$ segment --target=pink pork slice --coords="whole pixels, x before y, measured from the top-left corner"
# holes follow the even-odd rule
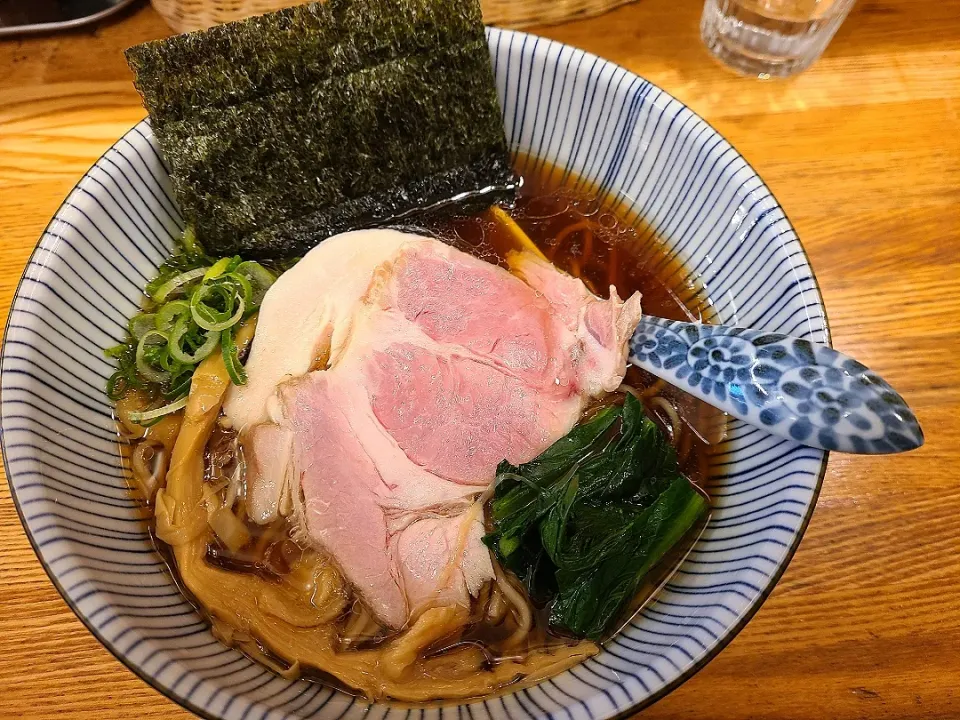
[[[494,365],[456,354],[445,356],[411,343],[401,343],[375,352],[365,366],[374,414],[411,460],[432,473],[455,482],[485,485],[492,480],[499,462],[505,459],[516,465],[531,460],[572,427],[582,409],[581,400],[568,385],[566,397],[551,396],[553,388],[547,385],[547,392],[528,385]]]
[[[445,245],[412,247],[402,251],[392,265],[386,279],[375,285],[368,295],[383,308],[395,308],[437,342],[456,344],[497,367],[502,372],[517,378],[533,389],[561,398],[576,393],[575,372],[568,333],[548,299],[528,284],[501,268]],[[582,288],[580,280],[569,278]]]
[[[442,502],[446,493],[438,492],[432,512],[399,511],[390,507],[399,486],[388,484],[354,431],[356,412],[336,378],[327,373],[314,373],[284,390],[289,425],[294,434],[293,461],[300,474],[304,498],[304,520],[311,539],[335,557],[348,581],[358,590],[373,613],[388,627],[402,628],[412,611],[438,600],[466,605],[470,594],[475,594],[492,573],[488,554],[480,539],[483,533],[482,515],[465,512],[468,500]],[[452,513],[448,518],[435,515],[441,509]]]
[[[286,423],[293,432],[293,463],[299,475],[305,503],[304,514],[308,536],[337,560],[348,581],[360,592],[372,612],[389,627],[402,627],[412,611],[440,598],[463,605],[492,574],[488,553],[480,540],[483,531],[479,513],[472,519],[466,511],[476,490],[432,477],[421,482],[433,489],[433,496],[420,501],[433,503],[414,509],[404,507],[403,498],[417,482],[415,467],[411,473],[395,467],[377,468],[382,459],[372,457],[356,429],[368,422],[369,408],[360,408],[337,372],[316,372],[283,388]],[[261,433],[270,426],[257,427]]]
[[[557,318],[576,336],[580,351],[577,357],[578,375],[581,391],[591,397],[616,390],[622,382],[628,354],[628,343],[641,317],[641,296],[637,292],[622,303],[614,286],[610,285],[610,300],[602,300],[591,293],[579,279],[561,272],[546,259],[525,252],[511,254],[508,259],[511,270],[544,298],[554,310]]]
[[[516,465],[534,458],[573,427],[589,397],[619,385],[625,369],[625,330],[639,318],[639,299],[602,301],[585,290],[582,283],[551,268],[530,265],[530,285],[504,270],[442,244],[420,242],[403,247],[378,268],[335,365],[281,385],[282,422],[292,433],[292,472],[304,491],[306,532],[335,558],[345,575],[380,621],[399,629],[418,608],[435,601],[465,603],[492,574],[489,555],[481,541],[483,527],[473,502],[478,492],[493,480],[497,464],[505,458]]]
[[[384,513],[378,498],[387,491],[373,463],[364,451],[350,424],[348,407],[343,406],[336,385],[321,373],[315,373],[296,386],[295,397],[286,403],[288,418],[294,432],[293,455],[294,466],[299,473],[305,504],[305,520],[310,537],[336,558],[349,581],[361,590],[372,612],[394,627],[400,627],[406,619],[406,603],[388,555],[388,539]]]

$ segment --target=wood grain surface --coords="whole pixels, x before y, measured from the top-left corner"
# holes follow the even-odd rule
[[[767,603],[737,639],[698,675],[642,715],[646,719],[960,718],[960,295],[960,2],[956,0],[861,0],[820,63],[793,81],[765,83],[735,76],[713,63],[698,38],[699,0],[643,0],[605,16],[538,31],[614,60],[660,85],[708,120],[746,156],[780,199],[809,253],[826,300],[835,344],[878,371],[896,386],[914,407],[926,431],[927,445],[918,452],[892,458],[832,457],[816,513],[797,555]],[[0,42],[0,319],[4,322],[20,273],[42,229],[70,188],[103,151],[144,115],[120,50],[169,33],[157,15],[143,4],[93,31]],[[25,538],[4,480],[0,481],[0,718],[184,719],[190,715],[136,678],[96,642],[72,614],[46,577]]]

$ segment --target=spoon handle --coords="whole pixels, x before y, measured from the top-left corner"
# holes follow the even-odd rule
[[[777,435],[814,447],[861,454],[883,454],[912,450],[923,445],[923,434],[916,417],[901,396],[884,380],[857,361],[825,345],[781,334],[733,327],[675,321],[644,315],[631,339],[629,362],[743,421]]]

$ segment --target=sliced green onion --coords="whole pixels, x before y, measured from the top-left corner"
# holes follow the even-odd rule
[[[147,380],[151,382],[160,383],[166,382],[170,377],[170,373],[159,369],[149,364],[145,355],[148,346],[154,347],[167,345],[168,339],[166,335],[156,330],[150,330],[143,335],[139,340],[136,351],[136,367],[138,372]],[[160,356],[161,358],[168,353],[162,352]]]
[[[276,276],[257,262],[251,261],[246,261],[239,264],[234,271],[235,274],[246,277],[249,281],[252,287],[252,291],[251,308],[258,307],[261,303],[267,291],[276,280]]]
[[[108,358],[115,359],[119,359],[125,354],[129,347],[129,344],[124,343],[105,349],[103,354]]]
[[[158,303],[163,303],[169,295],[177,291],[182,287],[204,276],[209,268],[203,267],[181,273],[160,286],[152,297],[153,300]]]
[[[225,330],[236,324],[243,316],[245,305],[243,298],[239,298],[222,284],[203,284],[195,291],[190,300],[190,306],[192,317],[199,327],[209,331],[217,332]],[[203,302],[206,297],[214,293],[218,294],[223,298],[227,310],[219,311]],[[234,299],[238,300],[236,310],[231,314]]]
[[[156,314],[155,326],[158,331],[165,333],[169,333],[175,325],[180,316],[190,316],[190,304],[184,300],[176,300],[166,303]]]
[[[202,254],[202,249],[199,245],[193,226],[187,225],[183,233],[181,240],[181,245],[186,255],[195,255]]]
[[[131,412],[128,418],[133,422],[139,424],[159,418],[177,411],[185,407],[189,398],[185,396],[165,406],[152,410],[141,412]]]
[[[176,360],[186,365],[195,365],[208,356],[214,351],[220,338],[217,332],[210,332],[202,334],[204,341],[192,354],[184,350],[182,342],[190,331],[186,317],[180,316],[169,336],[169,353]]]
[[[235,310],[237,293],[235,289],[220,283],[208,285],[203,285],[194,292],[191,298],[191,315],[199,314],[206,323],[222,322],[229,319]]]
[[[187,226],[180,241],[181,250],[160,267],[156,277],[146,284],[145,294],[152,302],[146,305],[155,312],[139,312],[128,321],[129,333],[123,344],[104,350],[105,356],[117,362],[116,371],[107,380],[107,391],[112,399],[119,399],[132,388],[148,388],[153,396],[178,401],[188,393],[197,364],[215,352],[218,341],[231,379],[236,384],[244,384],[247,378],[233,338],[236,324],[259,308],[268,290],[276,281],[275,272],[254,261],[247,261],[238,255],[216,259],[206,254],[192,227]],[[142,425],[152,424],[162,419],[163,413],[152,411],[140,415]],[[277,266],[284,269],[295,261],[288,261],[287,265]]]
[[[169,342],[167,346],[160,348],[156,354],[159,366],[171,375],[179,373],[183,368],[183,364],[174,358],[169,351]]]
[[[169,398],[178,398],[188,393],[190,388],[195,367],[191,366],[184,369],[178,374],[173,376],[169,384],[169,389],[163,393],[164,397]],[[217,339],[220,338],[216,335]]]
[[[242,292],[243,301],[247,309],[250,309],[253,297],[253,289],[249,280],[242,275],[231,272],[222,277],[226,280],[228,280],[239,285]]]
[[[118,370],[111,375],[107,382],[106,390],[108,398],[115,401],[121,399],[126,393],[129,388],[129,383],[126,377],[122,371]]]
[[[207,270],[203,277],[204,282],[220,277],[223,273],[227,271],[234,258],[228,257],[223,257],[211,266]]]
[[[244,369],[239,360],[237,349],[234,342],[232,329],[226,329],[221,332],[221,347],[222,355],[228,374],[235,385],[245,385],[247,381],[247,377]]]
[[[131,318],[128,324],[129,331],[133,338],[138,339],[150,330],[155,329],[155,314],[151,313],[138,313]]]

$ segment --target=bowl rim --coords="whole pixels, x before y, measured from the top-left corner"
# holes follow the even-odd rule
[[[759,611],[784,575],[799,547],[817,507],[830,456],[827,450],[823,455],[809,504],[780,563],[760,592],[735,622],[726,628],[721,638],[695,662],[678,674],[675,678],[644,698],[611,716],[611,720],[623,720],[651,706],[668,695],[695,675],[720,654],[740,633]],[[218,716],[171,690],[120,652],[79,609],[44,558],[24,513],[14,485],[10,480],[5,434],[0,413],[0,454],[11,499],[26,537],[42,568],[67,606],[99,643],[128,670],[166,698],[205,720],[222,720]],[[597,61],[603,66],[621,70],[644,81],[700,120],[717,136],[727,142],[751,173],[770,189],[755,168],[729,139],[698,113],[655,83],[619,64],[577,47],[528,32],[488,26],[486,30],[488,45],[496,35],[533,38],[558,48],[580,53],[587,59]],[[4,328],[3,340],[0,344],[0,361],[7,356],[7,345],[14,303],[18,299],[29,268],[34,263],[44,236],[56,220],[64,203],[123,137],[150,120],[146,117],[135,124],[103,152],[66,194],[42,232],[26,262],[13,294]],[[832,333],[822,289],[806,249],[786,211],[771,190],[770,196],[795,236],[813,283],[812,290],[821,309],[826,344],[832,347]],[[0,406],[4,403],[0,386]]]

